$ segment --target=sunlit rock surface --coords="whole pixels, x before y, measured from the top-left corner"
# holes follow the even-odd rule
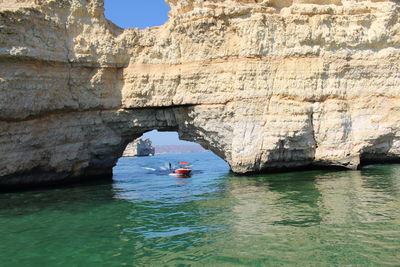
[[[255,172],[314,165],[356,168],[361,162],[398,160],[400,153],[400,2],[386,0],[255,0],[167,0],[171,7],[170,20],[163,26],[144,30],[119,28],[105,19],[102,0],[0,0],[0,152],[0,185],[23,185],[65,182],[111,175],[112,168],[130,141],[153,129],[178,131],[182,139],[197,142],[224,158],[236,173]]]

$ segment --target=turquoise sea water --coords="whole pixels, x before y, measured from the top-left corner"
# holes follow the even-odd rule
[[[359,171],[343,171],[339,172],[317,171],[298,172],[241,177],[230,174],[227,164],[209,152],[180,155],[164,155],[146,158],[122,158],[115,169],[114,182],[26,192],[0,194],[0,266],[400,266],[400,165],[379,165],[369,166]],[[181,160],[192,161],[195,172],[191,179],[180,179],[170,176],[160,168]]]

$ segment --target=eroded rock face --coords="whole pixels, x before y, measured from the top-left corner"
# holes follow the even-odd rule
[[[0,0],[0,152],[0,185],[14,185],[59,182],[111,174],[112,168],[128,143],[145,132],[153,129],[178,131],[182,139],[197,142],[224,158],[236,173],[267,171],[271,169],[290,168],[311,165],[357,167],[361,161],[399,160],[400,151],[400,1],[340,0],[197,0],[167,1],[171,7],[170,20],[163,26],[144,30],[119,28],[105,19],[102,0]]]

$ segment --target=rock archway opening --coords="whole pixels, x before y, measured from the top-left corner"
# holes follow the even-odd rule
[[[163,176],[168,175],[175,169],[179,167],[181,162],[187,162],[189,167],[193,169],[196,174],[213,172],[216,167],[220,171],[229,171],[230,167],[225,161],[210,150],[206,149],[196,142],[181,140],[177,131],[173,131],[169,130],[165,131],[152,130],[145,133],[131,142],[127,145],[124,152],[113,169],[113,177],[115,181],[123,181],[135,179],[144,175]],[[214,167],[210,162],[216,163]]]
[[[209,151],[204,148],[200,145],[194,142],[186,141],[180,139],[177,131],[163,131],[153,130],[145,133],[141,136],[128,144],[123,154],[123,157],[134,157],[153,156],[163,154],[180,154],[189,153],[204,152]]]
[[[168,19],[168,12],[170,11],[170,7],[166,3],[164,0],[138,1],[126,0],[104,0],[105,13],[105,17],[112,22],[122,28],[139,28],[144,29],[150,27],[160,26],[164,24]]]

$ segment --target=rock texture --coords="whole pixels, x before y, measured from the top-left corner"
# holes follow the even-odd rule
[[[147,131],[155,129],[179,131],[181,139],[197,142],[213,151],[228,162],[234,172],[241,173],[314,165],[356,168],[360,162],[398,160],[400,153],[400,1],[393,0],[166,0],[171,7],[170,20],[163,26],[144,30],[119,28],[104,18],[103,0],[0,0],[0,152],[0,184],[9,186],[59,182],[111,175],[112,168],[127,144]]]
[[[155,149],[152,145],[152,143],[150,139],[146,139],[144,140],[140,138],[135,140],[135,141],[128,144],[123,154],[123,157],[138,157],[153,156],[155,153]]]

